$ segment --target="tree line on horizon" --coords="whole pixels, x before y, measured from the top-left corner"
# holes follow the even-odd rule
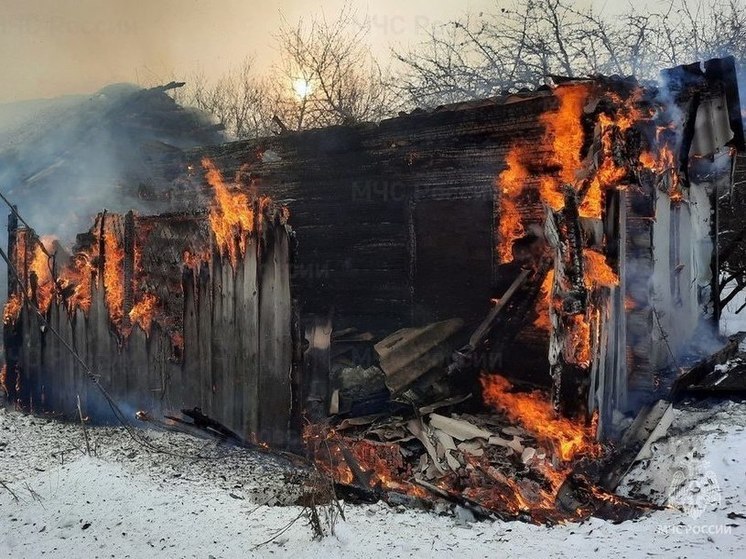
[[[299,130],[339,124],[375,122],[403,111],[498,95],[543,85],[548,76],[580,77],[597,74],[631,76],[653,80],[662,68],[731,54],[739,61],[746,59],[746,0],[654,0],[645,8],[628,7],[623,13],[614,15],[574,6],[571,0],[518,0],[508,8],[496,2],[495,9],[431,27],[422,43],[407,51],[392,50],[390,60],[380,61],[372,55],[368,40],[370,21],[347,4],[335,18],[316,16],[291,23],[284,19],[275,37],[279,61],[267,72],[258,72],[251,58],[246,58],[241,66],[210,82],[200,71],[186,77],[187,86],[175,94],[178,102],[208,112],[234,139],[263,137],[286,130]]]

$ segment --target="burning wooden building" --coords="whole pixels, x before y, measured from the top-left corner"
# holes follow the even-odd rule
[[[2,384],[10,398],[35,411],[49,410],[71,416],[84,409],[98,420],[115,417],[115,402],[129,402],[150,414],[167,414],[189,406],[235,430],[271,444],[285,445],[291,431],[292,315],[289,276],[293,232],[287,225],[287,210],[262,197],[251,202],[244,193],[231,192],[215,168],[208,170],[217,200],[211,211],[143,216],[100,213],[90,231],[80,235],[69,253],[54,239],[37,237],[33,230],[19,225],[14,214],[9,228],[10,296],[4,314],[6,355]]]
[[[589,417],[599,410],[602,433],[618,435],[612,418],[627,415],[665,392],[688,357],[698,352],[697,341],[712,340],[719,309],[717,277],[717,193],[731,187],[735,151],[743,149],[743,132],[733,59],[720,59],[664,71],[658,84],[618,78],[556,79],[553,87],[402,115],[377,125],[323,129],[195,150],[164,162],[158,189],[176,199],[202,182],[200,161],[206,157],[253,189],[288,204],[300,245],[292,283],[305,316],[330,317],[335,331],[355,328],[377,340],[397,329],[457,318],[465,323],[456,341],[465,343],[487,313],[487,300],[501,298],[523,269],[530,273],[495,319],[481,348],[477,368],[500,371],[514,380],[553,387],[555,406],[566,414]],[[377,353],[356,352],[363,361],[378,360]],[[330,399],[333,390],[313,397]]]
[[[668,393],[684,366],[714,349],[719,308],[717,197],[731,185],[735,154],[745,146],[733,59],[720,59],[664,71],[658,84],[614,77],[559,79],[545,88],[407,114],[376,124],[320,129],[167,154],[155,166],[146,197],[176,213],[154,217],[100,215],[92,231],[79,237],[74,253],[49,259],[31,232],[11,224],[10,250],[22,282],[11,275],[5,318],[8,361],[3,386],[19,402],[68,412],[72,395],[81,391],[74,361],[34,322],[34,305],[101,376],[101,383],[135,407],[159,411],[198,407],[242,435],[278,443],[300,425],[301,412],[318,422],[361,416],[419,413],[393,429],[421,442],[420,464],[435,477],[468,469],[473,482],[466,498],[485,504],[480,484],[511,486],[510,480],[472,457],[485,455],[472,439],[492,440],[487,419],[478,428],[434,412],[461,404],[469,414],[498,410],[543,444],[555,466],[541,468],[537,502],[557,497],[568,470],[560,464],[600,451],[594,438],[617,438],[642,406]],[[325,462],[331,473],[349,482],[374,479],[388,487],[411,469],[387,440],[338,446]],[[526,447],[497,436],[495,445],[531,464]],[[534,393],[514,393],[512,384],[548,388],[547,402]],[[336,436],[325,427],[310,430],[309,445]],[[287,212],[298,247],[291,265]],[[226,189],[217,170],[235,178],[233,189]],[[386,467],[373,455],[390,452]],[[508,509],[523,510],[520,498]]]

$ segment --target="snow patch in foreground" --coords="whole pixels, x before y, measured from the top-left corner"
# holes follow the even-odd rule
[[[0,487],[0,557],[144,557],[155,558],[324,557],[333,558],[422,557],[596,557],[600,554],[623,557],[676,556],[718,557],[738,555],[744,547],[746,520],[736,515],[746,515],[746,455],[746,404],[727,404],[710,411],[677,410],[669,437],[656,443],[653,457],[633,470],[622,488],[627,494],[644,492],[658,503],[679,504],[636,521],[614,525],[598,519],[555,527],[534,526],[518,522],[464,523],[457,518],[389,507],[383,504],[344,507],[347,520],[337,525],[336,536],[313,542],[303,518],[272,542],[259,547],[299,515],[299,507],[263,506],[257,499],[234,488],[236,478],[264,467],[261,462],[250,462],[240,467],[223,460],[217,479],[210,473],[215,464],[174,459],[141,451],[137,468],[131,468],[129,457],[101,450],[106,459],[82,457],[61,465],[45,451],[31,462],[27,450],[18,453],[13,446],[18,441],[48,449],[55,430],[21,415],[0,412],[0,433],[9,443],[0,454],[0,480],[9,472],[15,473],[8,487],[17,497]],[[108,435],[110,448],[127,448],[127,435],[121,431],[118,436]],[[58,444],[69,444],[59,433],[72,426],[58,426]]]

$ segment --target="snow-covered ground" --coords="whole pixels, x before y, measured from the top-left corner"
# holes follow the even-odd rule
[[[0,410],[0,544],[0,557],[26,558],[45,557],[219,558],[240,557],[499,557],[503,556],[554,557],[652,557],[739,557],[746,546],[746,404],[722,403],[705,410],[679,409],[668,437],[657,443],[653,458],[635,468],[621,489],[627,493],[644,492],[658,502],[672,505],[638,520],[617,525],[594,519],[581,524],[546,527],[514,522],[467,522],[463,517],[392,508],[386,505],[345,506],[345,521],[337,521],[334,535],[314,542],[304,517],[294,523],[302,508],[277,505],[294,500],[299,487],[283,460],[256,453],[222,447],[180,435],[148,432],[152,444],[173,454],[155,453],[143,448],[119,428],[89,429],[98,456],[86,456],[80,427]],[[289,525],[286,531],[269,543],[261,545]]]
[[[736,311],[746,303],[746,292],[741,292],[733,298],[723,311],[720,323],[720,332],[725,335],[730,335],[746,331],[746,309],[736,314]],[[723,294],[724,297],[730,292],[727,290]]]

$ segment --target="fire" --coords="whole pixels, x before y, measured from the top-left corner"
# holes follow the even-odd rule
[[[539,121],[546,127],[542,143],[551,150],[550,159],[544,162],[550,167],[559,169],[558,173],[549,173],[539,176],[539,191],[542,201],[554,210],[560,209],[565,202],[560,188],[565,184],[576,184],[576,173],[581,167],[581,154],[584,138],[581,116],[588,97],[589,89],[584,83],[558,87],[554,92],[559,100],[558,111],[543,114]],[[525,234],[525,229],[518,207],[518,202],[526,187],[530,174],[527,168],[527,162],[535,157],[535,149],[521,144],[513,144],[506,158],[507,168],[498,176],[497,187],[500,193],[500,214],[498,226],[498,253],[502,264],[513,261],[512,247],[516,240]]]
[[[616,108],[613,114],[599,113],[597,121],[596,132],[601,141],[600,163],[590,181],[580,208],[581,217],[602,218],[603,193],[617,186],[628,174],[628,169],[617,164],[614,155],[614,137],[622,135],[647,116],[637,107],[642,95],[642,90],[638,88],[625,101],[614,93],[610,92],[605,95],[613,102]]]
[[[683,194],[681,184],[681,180],[677,171],[676,157],[674,152],[670,145],[664,143],[658,150],[657,154],[647,151],[640,154],[639,158],[639,162],[643,168],[649,169],[657,175],[669,176],[669,185],[668,192],[671,200],[676,202],[683,200]]]
[[[52,265],[50,257],[45,254],[44,249],[50,254],[53,249],[53,245],[55,238],[51,236],[45,236],[40,238],[34,247],[29,268],[36,276],[38,284],[36,292],[36,304],[42,312],[46,311],[49,307],[55,292],[55,283],[52,274]]]
[[[8,298],[5,305],[3,313],[3,321],[6,326],[14,324],[19,318],[22,307],[22,296],[18,293],[13,293]]]
[[[556,88],[554,93],[560,101],[558,111],[542,114],[540,121],[546,126],[545,143],[551,143],[553,154],[551,163],[560,168],[559,175],[554,183],[556,194],[561,184],[575,184],[577,172],[581,169],[581,151],[584,141],[584,133],[581,120],[583,109],[587,101],[590,90],[587,84],[574,84]],[[554,198],[555,194],[542,190],[542,198],[546,201]]]
[[[590,325],[583,314],[576,314],[571,317],[572,322],[569,328],[571,332],[572,352],[573,362],[587,367],[590,363],[591,359],[590,334]]]
[[[52,265],[52,259],[48,254],[53,254],[56,238],[52,236],[45,236],[38,239],[32,236],[33,242],[32,248],[27,246],[29,235],[25,232],[18,237],[16,249],[17,259],[16,267],[20,271],[23,267],[23,261],[28,257],[28,270],[35,278],[35,290],[32,284],[27,285],[27,294],[29,298],[35,297],[34,302],[41,312],[45,312],[49,307],[56,294],[57,288],[53,274]],[[20,315],[23,301],[22,293],[12,293],[5,304],[3,320],[6,325],[14,323]]]
[[[484,402],[502,412],[511,420],[521,424],[524,428],[533,433],[543,442],[553,447],[559,459],[566,462],[571,460],[580,454],[596,454],[600,449],[594,438],[593,430],[577,422],[557,416],[550,402],[544,395],[537,391],[524,393],[510,392],[511,384],[503,377],[493,374],[483,374],[480,378]]]
[[[550,268],[542,283],[541,292],[536,309],[538,316],[534,322],[534,326],[547,331],[551,330],[551,322],[549,312],[552,300],[552,291],[554,279],[554,270]]]
[[[564,198],[561,191],[564,185],[571,185],[580,195],[580,217],[601,219],[603,211],[603,196],[605,191],[617,187],[628,174],[628,169],[617,164],[614,155],[614,138],[621,136],[640,121],[649,117],[638,106],[642,93],[642,89],[636,89],[626,100],[611,92],[603,93],[616,108],[611,114],[602,112],[597,115],[595,132],[600,141],[600,150],[590,176],[581,180],[578,173],[590,163],[584,160],[583,148],[586,140],[583,124],[584,109],[592,91],[590,84],[570,84],[555,88],[554,95],[560,100],[557,110],[544,113],[539,119],[546,129],[539,148],[549,150],[549,156],[544,162],[548,170],[537,176],[541,200],[556,212],[564,206]],[[522,144],[514,144],[506,157],[507,167],[498,177],[498,187],[501,193],[500,202],[501,213],[498,227],[499,239],[498,253],[502,263],[512,261],[511,246],[525,231],[516,202],[522,194],[530,177],[527,170],[528,161],[536,159],[536,145],[530,149]]]
[[[619,284],[619,277],[608,264],[604,255],[592,249],[585,249],[583,253],[585,268],[584,280],[586,285],[589,289],[595,284],[611,286]]]
[[[185,250],[182,256],[183,263],[189,268],[195,270],[199,270],[203,262],[210,262],[210,257],[208,253],[202,253],[202,254],[188,250]]]
[[[105,292],[105,298],[111,321],[116,326],[121,328],[124,312],[124,270],[123,266],[124,258],[124,250],[117,237],[112,231],[104,231],[104,240],[105,254],[103,276],[103,284]]]
[[[498,181],[500,192],[500,214],[498,228],[498,236],[499,240],[498,251],[501,262],[506,263],[513,261],[512,249],[514,242],[522,236],[525,232],[521,216],[518,209],[518,199],[522,193],[529,175],[528,171],[521,161],[523,152],[521,148],[513,147],[507,155],[507,167],[500,175]]]
[[[405,463],[398,445],[391,443],[376,443],[363,439],[353,439],[345,437],[327,425],[316,424],[306,426],[303,435],[304,441],[315,456],[315,462],[320,471],[343,484],[352,484],[364,481],[369,488],[384,488],[401,492],[414,496],[423,497],[427,494],[423,489],[405,480],[413,472]]]
[[[149,334],[151,329],[154,316],[155,309],[158,303],[158,299],[154,294],[146,292],[138,303],[135,304],[129,313],[129,317],[133,324],[137,324],[146,334]]]
[[[201,163],[206,172],[206,179],[213,189],[215,200],[211,208],[209,218],[220,253],[228,255],[234,268],[236,267],[239,257],[245,254],[249,234],[254,230],[255,216],[247,194],[239,191],[231,191],[225,182],[221,173],[210,159],[204,158]]]
[[[86,314],[89,312],[91,305],[91,297],[92,279],[95,269],[91,262],[91,255],[82,252],[75,255],[72,260],[70,265],[62,270],[58,281],[63,291],[72,289],[72,293],[68,296],[67,303],[68,310],[72,313],[79,308]]]
[[[644,167],[652,169],[656,169],[658,165],[658,160],[651,152],[647,151],[641,153],[639,157],[639,161],[642,165]]]
[[[553,211],[560,211],[566,202],[563,192],[569,184],[577,194],[580,217],[602,219],[605,193],[612,189],[619,188],[633,170],[619,161],[624,151],[618,149],[626,139],[629,130],[654,116],[650,110],[641,109],[642,89],[638,88],[625,98],[612,91],[597,91],[589,82],[558,86],[553,93],[558,100],[557,110],[545,112],[539,119],[545,130],[540,145],[529,149],[525,144],[515,143],[506,157],[507,167],[498,178],[500,193],[500,221],[498,225],[498,254],[502,264],[512,261],[512,246],[525,232],[525,225],[521,220],[520,203],[529,182],[537,184],[541,201]],[[561,325],[570,334],[565,359],[582,367],[588,367],[592,358],[591,328],[588,316],[594,316],[596,309],[591,308],[572,316],[564,316]],[[602,253],[586,247],[583,251],[583,273],[585,287],[590,290],[598,286],[618,286],[619,278]],[[536,327],[549,331],[553,327],[550,319],[554,274],[545,277],[537,307]],[[587,138],[584,114],[592,93],[605,102],[597,104],[600,110],[595,111],[594,143]],[[548,154],[543,162],[545,170],[539,174],[529,172],[529,163],[543,152]],[[668,155],[662,154],[657,166],[672,161]]]

